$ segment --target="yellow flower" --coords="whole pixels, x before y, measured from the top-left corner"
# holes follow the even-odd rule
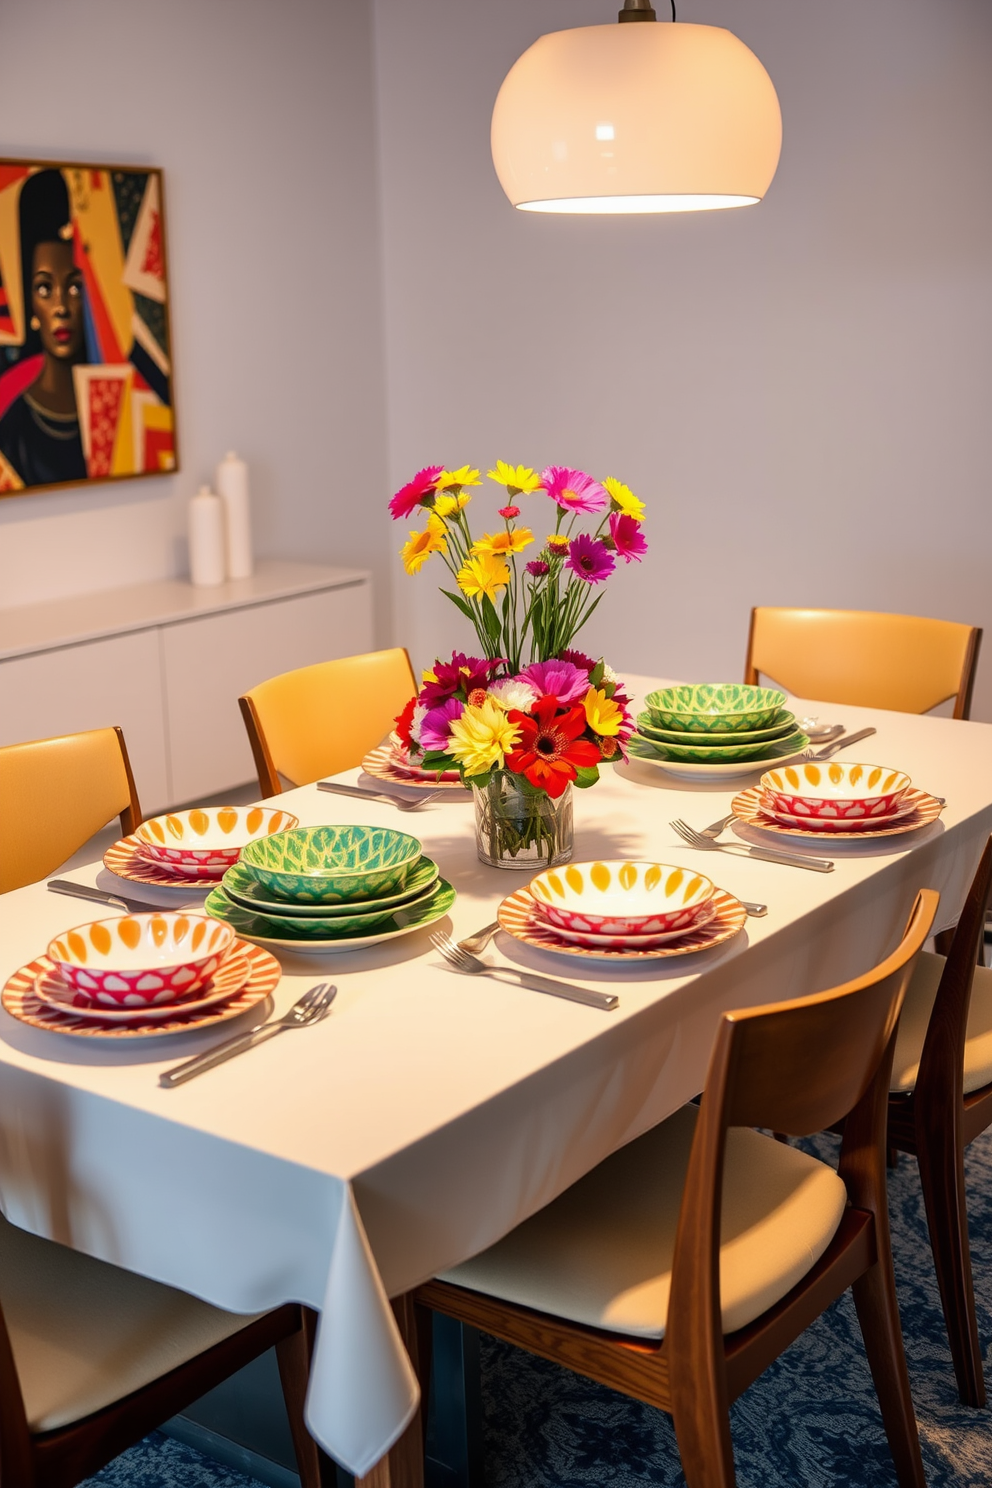
[[[509,583],[510,571],[504,560],[495,554],[482,553],[468,559],[466,563],[457,573],[457,582],[464,593],[471,598],[481,598],[485,596],[495,601],[500,591]]]
[[[485,534],[475,542],[471,550],[472,555],[489,554],[503,557],[521,552],[534,541],[533,533],[527,528],[518,528],[511,531],[505,530],[495,534]]]
[[[432,513],[428,516],[426,529],[422,532],[412,532],[401,554],[407,574],[415,574],[435,551],[446,551],[447,546],[444,523]]]
[[[618,704],[606,696],[605,689],[590,688],[583,700],[583,704],[588,725],[597,734],[603,736],[613,736],[618,734],[622,720],[622,712]]]
[[[452,487],[457,487],[460,491],[461,487],[481,484],[479,470],[466,465],[453,472],[443,470],[434,482],[434,487],[437,492],[442,492]]]
[[[525,492],[529,493],[539,488],[541,483],[540,477],[533,469],[521,465],[513,466],[497,459],[495,469],[487,472],[488,478],[506,486],[511,493]]]
[[[602,483],[611,497],[614,508],[622,513],[630,516],[638,521],[642,520],[646,509],[644,503],[639,500],[626,485],[612,477],[607,477]]]
[[[462,509],[470,502],[471,495],[460,490],[456,495],[444,494],[436,497],[433,507],[434,513],[441,518],[446,518],[453,513]]]
[[[461,764],[466,775],[477,775],[504,764],[504,755],[514,747],[519,737],[518,726],[510,722],[506,712],[488,697],[481,705],[466,704],[461,716],[450,725],[448,752]]]
[[[437,683],[438,679],[433,670],[427,669],[422,672],[422,684],[431,683]]]

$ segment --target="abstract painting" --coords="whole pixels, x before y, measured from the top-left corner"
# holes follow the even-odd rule
[[[162,174],[158,169],[10,160],[0,160],[0,497],[28,493],[41,489],[172,472],[178,468],[172,378]]]

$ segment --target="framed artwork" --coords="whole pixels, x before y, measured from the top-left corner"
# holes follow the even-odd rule
[[[172,472],[178,468],[173,392],[162,171],[156,169],[0,159],[0,496],[28,494],[38,490]]]

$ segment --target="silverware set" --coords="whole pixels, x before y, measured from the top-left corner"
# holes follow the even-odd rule
[[[159,1082],[163,1087],[172,1088],[287,1030],[310,1027],[325,1017],[337,992],[336,986],[325,983],[318,983],[307,991],[282,1017],[258,1024],[241,1034],[224,1041],[205,1053],[193,1057],[160,1073]]]

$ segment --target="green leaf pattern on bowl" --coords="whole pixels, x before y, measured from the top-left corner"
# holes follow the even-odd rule
[[[766,727],[785,703],[786,697],[781,691],[744,684],[686,684],[655,691],[646,695],[645,704],[654,721],[662,727],[696,733],[725,733]]]
[[[314,904],[337,904],[368,899],[403,890],[421,852],[421,842],[408,834],[382,827],[353,825],[301,828],[249,842],[240,859],[258,881],[282,899]]]
[[[283,901],[276,898],[240,862],[226,871],[221,882],[229,897],[252,912],[306,919],[323,916],[337,918],[361,912],[377,913],[380,919],[388,918],[396,906],[421,894],[437,880],[439,871],[436,863],[425,854],[415,863],[403,889],[392,894],[376,895],[374,901],[348,901],[342,904],[305,904],[297,900]]]
[[[656,757],[679,761],[700,763],[729,764],[741,761],[764,760],[784,754],[789,755],[806,748],[809,742],[808,736],[797,730],[788,736],[754,744],[737,746],[697,744],[675,744],[668,741],[663,743],[641,735],[634,736],[656,752]]]

